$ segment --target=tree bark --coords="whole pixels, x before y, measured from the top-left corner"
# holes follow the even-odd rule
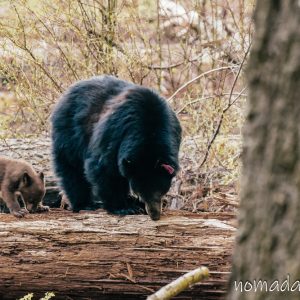
[[[232,300],[237,299],[299,299],[299,290],[293,292],[283,291],[254,292],[253,288],[248,292],[242,292],[236,290],[236,284],[241,280],[244,284],[248,281],[253,284],[254,280],[266,280],[270,286],[276,279],[282,284],[289,274],[291,283],[300,279],[300,159],[300,43],[300,2],[296,0],[279,1],[264,0],[258,1],[255,14],[256,32],[248,69],[249,97],[249,106],[244,136],[245,146],[243,160],[243,172],[241,188],[241,204],[239,216],[239,229],[233,258],[233,268],[228,299]]]
[[[144,299],[158,289],[183,274],[200,266],[205,266],[210,269],[211,279],[198,284],[179,295],[176,299],[224,299],[230,266],[230,259],[235,227],[234,215],[230,213],[205,213],[201,215],[179,212],[169,212],[156,222],[151,221],[148,216],[140,215],[121,217],[107,214],[103,211],[76,213],[53,209],[50,213],[26,215],[25,219],[17,219],[8,214],[0,214],[0,299],[18,299],[31,291],[37,296],[41,296],[48,291],[53,291],[56,295],[55,299]]]

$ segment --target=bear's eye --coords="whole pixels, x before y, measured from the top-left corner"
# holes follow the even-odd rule
[[[125,157],[122,161],[123,166],[126,168],[130,168],[132,165],[132,161],[130,159],[126,158]]]
[[[132,160],[128,158],[124,158],[123,160],[122,158],[122,164],[124,171],[127,176],[132,176],[136,173],[137,169],[133,166],[135,165],[133,161]]]

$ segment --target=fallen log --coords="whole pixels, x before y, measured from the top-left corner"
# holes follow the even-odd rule
[[[218,212],[223,211],[232,212],[236,212],[239,205],[236,187],[232,185],[221,185],[218,181],[214,182],[210,180],[212,174],[219,175],[213,177],[218,178],[222,171],[213,169],[205,172],[199,170],[198,165],[191,162],[194,161],[193,153],[189,150],[191,145],[195,145],[195,137],[185,137],[185,141],[182,150],[186,147],[186,151],[181,151],[180,158],[181,171],[177,175],[168,194],[164,198],[167,207],[174,209],[182,209],[190,211],[213,211]],[[60,202],[59,189],[57,185],[57,180],[53,173],[51,158],[51,140],[47,137],[41,136],[37,138],[19,139],[4,139],[0,140],[0,154],[12,158],[23,159],[32,164],[36,170],[43,171],[45,175],[47,192],[43,204],[52,207],[60,207]],[[0,212],[6,211],[0,205]]]
[[[8,214],[0,214],[0,299],[18,299],[31,291],[37,296],[41,296],[48,291],[53,291],[56,295],[54,299],[143,299],[171,281],[189,271],[201,266],[208,267],[211,275],[207,281],[195,285],[178,296],[174,299],[223,299],[226,291],[226,283],[230,266],[230,259],[235,230],[234,214],[230,213],[210,213],[196,214],[168,211],[160,220],[155,222],[145,215],[126,216],[122,217],[110,215],[103,211],[74,213],[53,208],[50,213],[28,215],[22,219],[17,219]]]

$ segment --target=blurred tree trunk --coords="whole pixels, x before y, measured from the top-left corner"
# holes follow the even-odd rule
[[[239,216],[239,230],[233,260],[233,267],[228,299],[300,299],[299,286],[295,292],[287,292],[287,287],[281,286],[286,292],[276,292],[276,282],[274,292],[254,292],[254,285],[251,289],[254,280],[266,280],[270,286],[275,280],[279,280],[279,289],[289,273],[290,289],[295,281],[300,279],[300,98],[300,2],[296,0],[279,1],[264,0],[258,1],[255,15],[256,31],[253,48],[248,67],[249,99],[249,106],[245,131],[245,150],[243,160],[244,166],[242,180],[241,206]],[[241,293],[237,285],[240,280],[251,282],[245,287],[251,291]]]

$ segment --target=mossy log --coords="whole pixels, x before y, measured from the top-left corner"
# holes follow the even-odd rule
[[[235,229],[234,215],[230,213],[210,213],[196,214],[168,211],[160,220],[155,222],[145,215],[138,215],[121,217],[107,214],[103,211],[74,213],[53,208],[49,213],[27,215],[22,219],[18,219],[8,214],[0,214],[0,299],[18,299],[31,291],[37,296],[41,296],[48,291],[53,291],[56,295],[55,299],[144,299],[160,288],[183,274],[200,266],[208,267],[211,275],[207,281],[194,285],[174,299],[223,299],[225,295]]]

